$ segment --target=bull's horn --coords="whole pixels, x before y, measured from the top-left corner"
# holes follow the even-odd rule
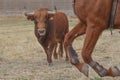
[[[55,14],[57,12],[53,11],[48,11],[48,14]]]
[[[26,13],[27,12],[24,13],[26,17],[28,15],[33,15],[34,13],[35,12]]]

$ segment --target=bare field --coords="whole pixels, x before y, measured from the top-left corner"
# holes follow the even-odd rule
[[[90,68],[89,75],[90,73],[89,78],[86,77],[82,74],[73,66],[70,63],[66,62],[65,61],[65,57],[60,59],[56,60],[53,59],[53,66],[48,66],[46,58],[46,55],[37,41],[35,36],[34,35],[34,26],[33,22],[29,21],[28,22],[24,16],[0,16],[0,80],[120,80],[120,77],[113,78],[109,77],[101,78]],[[93,58],[101,64],[108,68],[111,66],[118,66],[120,69],[120,37],[119,30],[113,30],[113,35],[110,35],[110,31],[109,30],[105,30],[107,31],[104,31],[100,37],[100,38],[93,53]],[[85,35],[84,36],[78,37],[74,42],[74,47],[77,51],[79,55],[80,56],[80,53],[82,48],[83,42]],[[78,20],[75,18],[69,18],[70,26],[70,30],[76,23],[77,25]],[[95,79],[96,76],[99,79]],[[82,58],[80,57],[81,62],[82,60]]]

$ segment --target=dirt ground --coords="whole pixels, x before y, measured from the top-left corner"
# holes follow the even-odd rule
[[[64,57],[57,60],[53,59],[53,64],[52,66],[48,66],[46,58],[46,55],[37,41],[36,37],[34,35],[34,26],[33,22],[29,21],[28,22],[24,16],[0,16],[0,80],[120,80],[120,77],[113,78],[111,77],[100,78],[90,67],[89,76],[89,78],[86,77],[81,73],[73,66],[68,62],[65,62],[65,55]],[[105,30],[101,35],[93,53],[92,58],[93,56],[94,60],[98,62],[108,69],[111,66],[118,66],[120,69],[120,35],[119,30],[113,30],[113,35],[110,35],[110,31],[109,30]],[[73,45],[75,49],[80,57],[80,61],[82,61],[81,55],[80,54],[82,47],[85,35],[79,37],[74,41]],[[70,28],[71,29],[78,21],[76,18],[69,18]]]

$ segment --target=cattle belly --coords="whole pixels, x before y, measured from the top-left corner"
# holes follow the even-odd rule
[[[115,25],[120,25],[120,0],[118,2],[118,4],[115,17]]]

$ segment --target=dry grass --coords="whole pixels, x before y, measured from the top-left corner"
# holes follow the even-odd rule
[[[48,66],[46,59],[46,55],[41,48],[34,35],[34,24],[31,22],[26,20],[26,18],[22,16],[16,17],[11,16],[13,17],[7,16],[9,17],[1,16],[0,19],[0,80],[90,80],[90,78],[93,80],[99,79],[100,78],[100,80],[120,80],[120,78],[110,78],[112,77],[101,78],[90,68],[90,76],[91,77],[87,78],[82,74],[73,66],[65,61],[64,58],[58,60],[54,60],[53,58],[53,66]],[[112,32],[115,33],[111,36],[109,31],[104,31],[99,40],[93,53],[93,58],[97,61],[99,62],[107,68],[110,66],[115,65],[119,67],[120,67],[120,45],[119,47],[120,41],[120,35],[117,30]],[[80,55],[80,52],[82,48],[83,42],[85,36],[81,36],[74,41],[74,47]],[[77,19],[71,18],[69,18],[70,23],[70,27],[75,25],[78,22]],[[81,61],[83,60],[81,59],[80,59]],[[95,78],[96,77],[97,77],[99,78]]]

